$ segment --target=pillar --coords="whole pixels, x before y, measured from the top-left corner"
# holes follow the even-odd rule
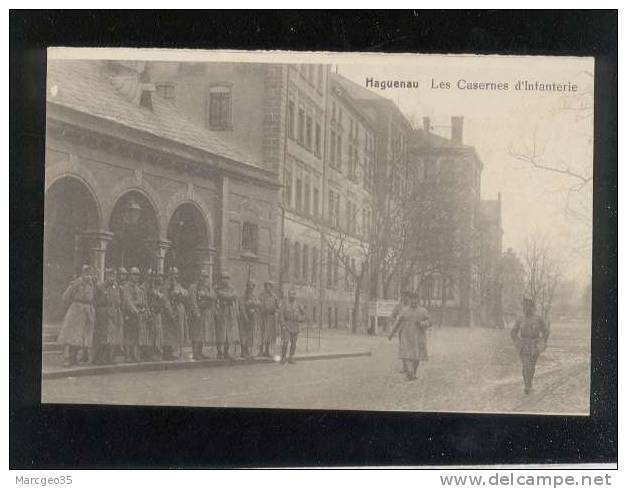
[[[115,234],[105,231],[89,231],[82,234],[81,238],[88,248],[92,266],[96,272],[99,281],[103,281],[104,277],[105,263],[107,246]]]
[[[146,240],[147,248],[154,254],[155,258],[156,273],[160,274],[164,274],[165,262],[165,257],[168,251],[171,247],[171,242],[168,240]]]
[[[218,257],[218,266],[220,272],[228,270],[228,233],[229,211],[229,177],[223,175],[222,179],[221,194],[220,217],[220,226],[218,244],[219,242]]]

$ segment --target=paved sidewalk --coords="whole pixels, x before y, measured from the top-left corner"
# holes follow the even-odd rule
[[[255,357],[247,359],[235,358],[231,360],[219,360],[215,358],[216,351],[214,347],[205,347],[204,353],[211,358],[204,360],[193,360],[190,347],[183,348],[181,359],[173,361],[149,361],[138,363],[123,363],[121,356],[116,359],[118,363],[114,365],[97,365],[83,364],[78,366],[68,367],[63,366],[63,360],[61,352],[44,352],[42,363],[42,378],[46,379],[118,373],[164,370],[174,370],[187,368],[210,367],[216,367],[265,363],[271,363],[277,361],[280,353],[280,345],[273,345],[274,358]],[[366,356],[371,356],[371,347],[378,339],[361,333],[352,334],[347,330],[334,330],[311,328],[302,330],[299,336],[295,358],[297,361],[331,359]],[[231,355],[239,355],[239,347],[236,351],[230,350]]]

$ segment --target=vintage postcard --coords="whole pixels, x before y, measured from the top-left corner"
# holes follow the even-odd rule
[[[594,59],[570,57],[476,56],[55,48],[48,51],[47,81],[42,403],[59,403],[495,413],[589,414],[590,385],[593,109]]]

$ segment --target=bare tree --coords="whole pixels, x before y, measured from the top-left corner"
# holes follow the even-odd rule
[[[561,278],[561,272],[560,265],[550,244],[550,240],[546,237],[540,237],[536,236],[528,238],[526,242],[523,263],[525,275],[525,294],[534,301],[539,310],[541,316],[549,325],[551,309],[557,286],[560,282]]]

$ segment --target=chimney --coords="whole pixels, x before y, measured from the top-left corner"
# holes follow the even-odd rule
[[[423,128],[426,133],[430,133],[431,131],[431,127],[430,118],[428,117],[423,117]]]
[[[451,116],[451,141],[456,144],[463,144],[463,117],[459,116]]]
[[[150,78],[147,68],[139,74],[139,80],[141,93],[139,103],[139,105],[149,110],[153,111],[152,98],[152,93],[156,91],[156,88],[154,84],[150,82]]]

